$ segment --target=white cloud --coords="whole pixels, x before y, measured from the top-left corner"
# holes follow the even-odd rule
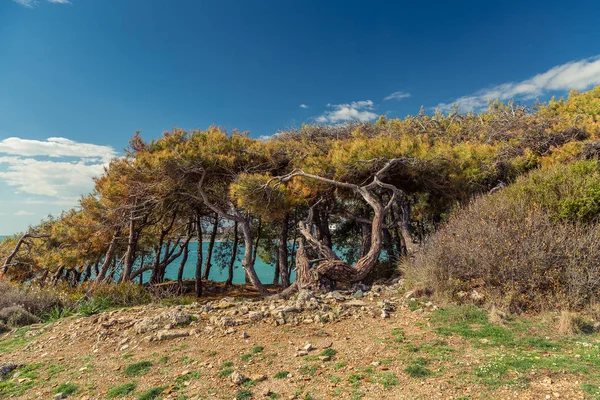
[[[27,8],[31,8],[31,9],[37,6],[40,2],[40,0],[14,0],[12,1],[22,6]],[[71,4],[71,0],[46,0],[50,3],[55,4]]]
[[[305,104],[300,104],[300,106],[298,107],[305,109],[309,108],[309,106]]]
[[[100,161],[107,163],[112,158],[116,156],[116,153],[112,147],[76,142],[65,138],[53,137],[49,138],[45,141],[23,139],[15,137],[11,137],[0,141],[0,153],[22,156],[46,156],[55,158],[58,157],[76,157],[92,161]]]
[[[36,196],[23,199],[23,204],[35,204],[39,203],[50,205],[75,206],[80,195],[91,192],[94,185],[92,177],[99,176],[104,172],[103,168],[117,154],[112,147],[78,142],[63,138],[50,138],[45,141],[30,140],[13,137],[0,141],[0,182],[13,188],[20,194],[27,194]]]
[[[393,100],[393,99],[400,100],[406,98],[411,97],[411,94],[406,92],[400,91],[398,91],[391,94],[384,98],[384,101]]]
[[[374,104],[370,99],[365,101],[360,101],[347,104],[340,104],[336,105],[328,104],[327,107],[331,109],[315,119],[318,123],[341,123],[349,121],[355,121],[366,122],[377,118],[377,114],[373,112],[374,108]]]
[[[470,95],[460,97],[450,103],[441,103],[436,107],[443,111],[449,111],[455,103],[461,111],[477,111],[487,106],[489,100],[530,100],[549,92],[562,91],[568,91],[572,89],[585,90],[600,84],[600,56],[593,57],[556,66],[547,71],[520,82],[505,83],[480,90]]]
[[[36,0],[14,0],[12,1],[24,7],[29,8],[33,8],[39,2]]]
[[[23,216],[34,215],[34,213],[24,210],[20,210],[16,212],[15,211],[14,215],[19,216]]]

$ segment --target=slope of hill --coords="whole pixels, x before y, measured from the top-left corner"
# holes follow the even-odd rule
[[[554,333],[555,317],[547,315],[533,319],[510,318],[496,312],[489,314],[473,306],[439,308],[427,300],[405,292],[402,280],[392,284],[316,296],[304,291],[290,300],[271,299],[258,301],[228,298],[197,304],[170,307],[155,305],[114,310],[88,317],[74,316],[49,324],[23,328],[0,337],[0,372],[6,376],[0,382],[0,397],[24,399],[53,398],[94,399],[115,398],[140,399],[377,399],[580,398],[597,395],[600,381],[599,344],[596,335],[569,337]]]

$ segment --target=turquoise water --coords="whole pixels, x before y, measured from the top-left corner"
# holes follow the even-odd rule
[[[209,276],[209,280],[220,282],[226,281],[228,276],[227,266],[228,267],[230,251],[226,252],[227,256],[222,261],[215,257],[223,243],[216,242],[213,252],[212,264]],[[260,257],[257,257],[254,267],[259,278],[262,283],[268,284],[272,283],[274,274],[274,265],[265,263]],[[198,248],[197,243],[191,242],[189,246],[189,254],[188,259],[184,268],[183,279],[194,279],[197,254]],[[234,265],[234,270],[233,283],[245,283],[245,276],[241,261],[243,254],[243,247],[238,249],[238,257]],[[167,267],[165,278],[167,279],[176,280],[179,266],[182,256],[181,256]],[[203,266],[206,259],[208,243],[206,241],[203,245]],[[148,271],[143,274],[143,281],[148,282],[152,271]],[[295,272],[292,270],[291,281],[295,280]]]
[[[216,256],[222,243],[216,242],[213,254],[212,265],[209,279],[214,281],[223,282],[227,280],[228,273],[227,270],[229,260],[230,250],[225,252],[227,255],[224,260],[219,260]],[[274,265],[265,263],[260,257],[256,258],[255,269],[258,276],[262,283],[268,284],[272,283],[274,274]],[[188,259],[185,266],[183,275],[184,279],[195,279],[195,269],[198,247],[197,243],[191,242],[189,246],[190,249]],[[243,256],[243,247],[238,249],[238,258],[234,265],[234,272],[233,283],[245,283],[245,275],[242,266],[241,259]],[[176,280],[179,266],[182,256],[168,266],[166,271],[165,278],[173,280]],[[206,241],[203,245],[203,267],[206,259],[208,243]],[[152,271],[148,271],[143,274],[143,281],[148,282]],[[292,271],[291,281],[295,280],[295,272]],[[4,238],[8,236],[0,236],[0,241]]]

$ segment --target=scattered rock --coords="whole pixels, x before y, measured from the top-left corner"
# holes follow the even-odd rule
[[[242,340],[243,339],[245,339],[249,338],[249,334],[248,336],[247,332],[243,331],[241,335]]]
[[[9,374],[14,370],[25,366],[25,364],[17,364],[9,362],[0,362],[0,379],[2,379]]]
[[[359,289],[360,290],[358,290],[351,296],[355,299],[359,299],[363,297],[364,297],[364,293],[363,291]]]
[[[176,331],[166,330],[162,330],[157,333],[156,338],[158,341],[169,340],[177,338],[189,336],[189,331],[187,330],[180,330]]]
[[[347,301],[345,304],[349,306],[357,307],[366,306],[367,304],[367,303],[361,300],[354,299],[354,300]]]
[[[234,371],[230,376],[231,381],[238,386],[249,380],[248,377],[237,371]]]
[[[303,347],[303,351],[304,350],[308,352],[311,351],[315,349],[312,344],[309,343],[307,344]]]
[[[257,382],[261,382],[267,380],[267,376],[263,374],[256,374],[250,376],[250,380]]]

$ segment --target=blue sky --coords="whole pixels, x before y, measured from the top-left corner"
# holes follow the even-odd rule
[[[393,118],[417,113],[420,107],[448,109],[455,102],[464,110],[479,110],[491,96],[528,102],[564,94],[572,87],[584,90],[600,83],[599,1],[426,1],[218,0],[0,0],[0,235],[25,229],[45,216],[75,205],[79,195],[92,189],[90,177],[99,173],[109,157],[120,154],[135,131],[140,129],[144,138],[156,137],[173,127],[204,128],[212,124],[249,131],[252,136],[259,137],[305,123],[339,123],[350,119],[371,120],[384,113]]]

